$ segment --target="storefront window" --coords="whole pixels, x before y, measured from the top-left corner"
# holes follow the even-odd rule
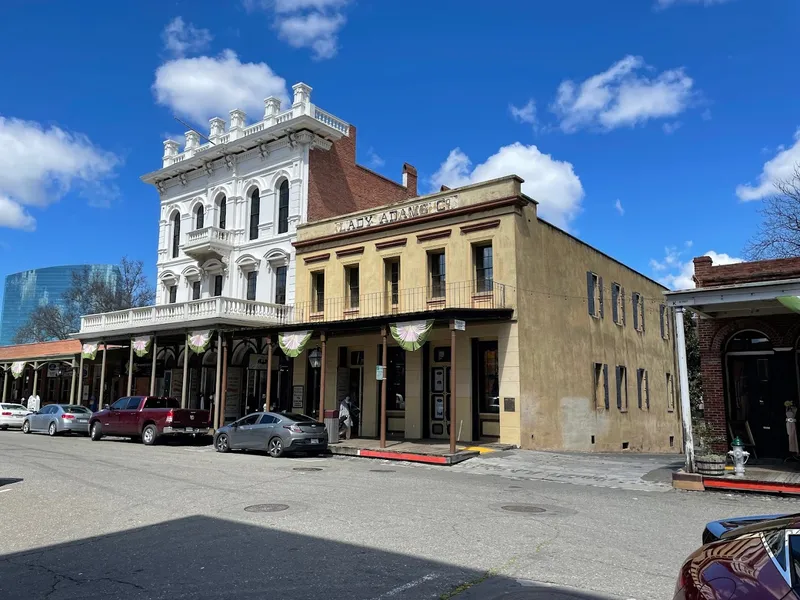
[[[487,341],[483,342],[479,342],[479,362],[478,366],[480,405],[480,412],[485,413],[499,413],[499,377],[498,354],[498,345],[497,341]]]
[[[403,411],[405,408],[405,383],[406,379],[405,372],[405,350],[398,347],[388,347],[387,352],[387,371],[386,375],[387,379],[387,410],[392,411]],[[382,357],[382,348],[380,345],[378,356]]]

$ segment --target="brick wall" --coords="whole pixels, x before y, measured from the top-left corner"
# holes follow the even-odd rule
[[[703,256],[694,259],[694,277],[698,287],[704,287],[776,280],[800,277],[800,258],[794,258],[767,260],[748,262],[729,265],[713,265],[711,257]]]
[[[350,125],[349,136],[342,138],[333,144],[330,150],[311,149],[309,161],[308,211],[308,221],[314,221],[365,209],[373,208],[411,198],[417,196],[417,170],[406,162],[403,167],[403,177],[407,187],[382,176],[356,163],[356,127]]]

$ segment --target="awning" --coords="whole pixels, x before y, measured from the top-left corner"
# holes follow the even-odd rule
[[[783,280],[701,288],[665,293],[666,305],[675,308],[689,308],[708,318],[731,318],[794,313],[779,297],[800,296],[800,279]]]

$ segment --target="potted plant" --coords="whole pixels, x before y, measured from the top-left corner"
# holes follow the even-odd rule
[[[705,420],[698,420],[693,426],[695,438],[695,467],[698,474],[709,476],[723,476],[725,473],[725,468],[727,461],[727,454],[716,452],[713,446],[727,443],[723,436],[716,435]]]

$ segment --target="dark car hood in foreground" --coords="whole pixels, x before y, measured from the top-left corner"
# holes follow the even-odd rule
[[[706,544],[717,541],[726,533],[758,522],[776,519],[789,516],[785,514],[775,514],[773,515],[762,515],[742,517],[735,517],[709,522],[706,526],[702,536],[702,543]]]

